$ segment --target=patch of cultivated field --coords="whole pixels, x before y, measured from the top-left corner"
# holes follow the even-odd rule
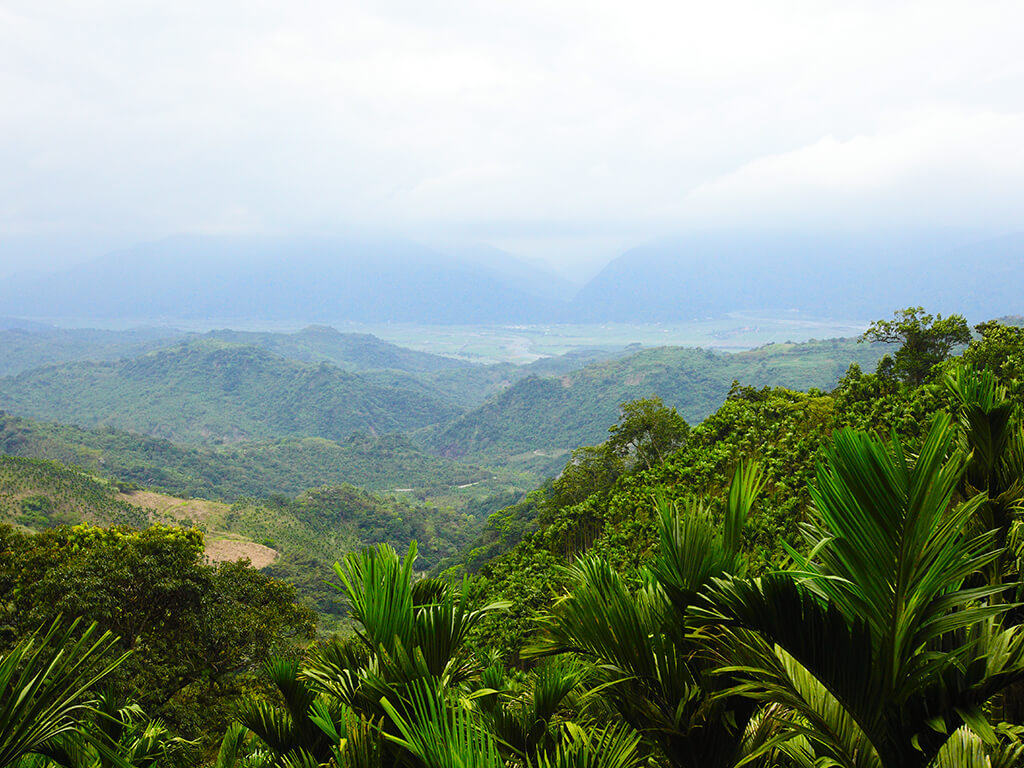
[[[216,526],[231,508],[228,504],[200,499],[184,499],[150,491],[130,491],[119,494],[120,498],[134,505],[153,511],[155,521],[172,519],[177,522],[188,521],[208,527]]]
[[[216,538],[207,535],[205,542],[205,550],[207,558],[212,562],[235,561],[242,558],[247,558],[255,568],[260,569],[269,565],[279,556],[277,551],[264,545],[242,539],[224,538]]]
[[[223,520],[231,508],[228,504],[200,499],[185,499],[150,491],[131,491],[118,496],[134,505],[149,510],[152,521],[157,522],[193,523],[204,530],[206,556],[212,562],[232,561],[247,557],[255,568],[264,568],[279,556],[276,550],[244,538],[236,534],[222,531]]]

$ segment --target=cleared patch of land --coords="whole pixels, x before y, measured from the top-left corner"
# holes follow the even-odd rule
[[[151,491],[138,490],[118,494],[119,498],[131,504],[153,511],[155,520],[172,520],[176,522],[191,522],[208,527],[217,524],[230,509],[230,505],[224,503],[199,499],[184,499]]]
[[[227,534],[223,529],[225,518],[232,508],[228,504],[200,499],[184,499],[143,489],[119,494],[119,498],[129,503],[147,510],[152,522],[171,522],[197,525],[204,530],[205,548],[206,557],[212,562],[233,561],[247,557],[255,568],[264,568],[276,560],[279,554],[275,549],[249,540],[235,533]]]
[[[207,558],[212,562],[235,561],[242,558],[247,558],[255,568],[260,569],[265,568],[277,559],[278,551],[257,543],[240,539],[216,538],[207,535],[205,542],[205,550]]]

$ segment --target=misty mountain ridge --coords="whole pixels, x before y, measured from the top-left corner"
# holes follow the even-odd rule
[[[650,243],[622,253],[568,300],[571,286],[538,263],[483,246],[452,249],[452,255],[406,241],[278,237],[178,236],[138,246],[42,277],[7,281],[0,289],[0,304],[8,316],[156,320],[228,318],[297,323],[380,322],[441,324],[574,323],[687,321],[742,310],[798,310],[815,316],[867,321],[890,314],[894,306],[921,305],[933,311],[964,313],[971,321],[1020,312],[1024,285],[1024,232],[958,246],[937,237],[766,235],[729,234],[684,235]]]
[[[283,357],[303,362],[326,362],[348,371],[390,370],[408,373],[426,373],[465,368],[471,364],[456,359],[402,347],[366,333],[344,333],[328,326],[309,326],[293,333],[237,331],[228,329],[216,330],[200,335],[166,328],[135,328],[124,330],[65,328],[30,322],[22,324],[11,322],[8,329],[0,328],[0,376],[16,374],[46,365],[81,361],[108,362],[137,357],[147,352],[175,345],[190,339],[203,338],[261,347]]]
[[[688,320],[714,316],[737,310],[798,310],[813,315],[866,321],[890,315],[894,307],[921,305],[946,314],[958,312],[975,321],[1019,310],[1024,289],[1024,232],[953,249],[933,239],[894,240],[882,237],[842,238],[818,236],[760,236],[755,239],[723,235],[678,237],[635,248],[612,261],[573,298],[571,312],[580,322]]]
[[[8,281],[0,290],[0,301],[7,314],[35,317],[141,318],[256,318],[273,321],[328,322],[352,320],[363,322],[419,322],[488,324],[557,316],[563,303],[518,289],[491,269],[410,242],[271,237],[183,236],[142,244],[44,277]]]

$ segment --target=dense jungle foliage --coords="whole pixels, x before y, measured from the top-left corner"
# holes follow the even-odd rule
[[[38,421],[0,412],[0,452],[7,455],[52,460],[118,479],[125,486],[132,484],[181,496],[192,496],[231,502],[241,496],[266,497],[274,493],[295,494],[312,487],[348,483],[372,490],[383,491],[398,488],[424,489],[430,494],[494,477],[495,473],[476,466],[429,454],[398,433],[376,436],[357,432],[340,442],[314,437],[298,437],[242,442],[219,446],[188,446],[112,428],[92,429]]]
[[[920,380],[914,365],[883,365],[873,374],[852,365],[834,389],[801,391],[734,384],[720,409],[692,429],[674,409],[653,398],[625,403],[604,444],[577,449],[559,477],[490,517],[478,540],[429,577],[419,575],[415,542],[402,556],[388,543],[347,553],[325,574],[346,607],[351,631],[305,645],[312,624],[288,590],[242,564],[204,566],[199,533],[185,529],[60,528],[30,536],[5,528],[0,546],[0,599],[6,648],[0,661],[0,767],[196,765],[301,767],[330,766],[520,766],[618,768],[646,766],[1015,766],[1024,760],[1024,634],[1021,626],[1024,484],[1024,330],[988,322],[960,356],[932,365]],[[945,328],[918,309],[890,321],[907,335]],[[281,504],[293,516],[315,515],[322,500],[312,495]],[[139,602],[134,610],[119,609],[122,593]]]

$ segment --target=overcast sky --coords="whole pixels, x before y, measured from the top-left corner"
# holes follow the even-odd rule
[[[0,0],[0,234],[11,263],[25,242],[123,243],[183,232],[345,233],[355,228],[432,239],[480,240],[521,253],[568,260],[611,256],[614,251],[665,233],[696,228],[852,229],[954,226],[999,233],[1024,228],[1024,1],[853,2],[791,1],[409,0],[405,2],[326,0]]]

